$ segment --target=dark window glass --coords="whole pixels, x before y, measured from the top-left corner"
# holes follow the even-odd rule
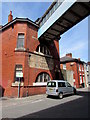
[[[46,73],[42,73],[40,74],[39,74],[35,82],[46,82],[50,80],[50,76]]]
[[[48,80],[48,75],[46,74],[44,74],[44,82],[47,82]]]
[[[17,47],[18,48],[24,48],[24,34],[18,34]]]
[[[68,87],[72,87],[71,86],[68,82],[67,85]]]
[[[44,54],[47,54],[47,49],[48,48],[44,47]]]
[[[42,82],[43,75],[40,75],[40,82]]]
[[[43,49],[40,45],[40,52],[43,53]],[[38,50],[38,52],[39,52],[39,51]]]
[[[47,55],[50,55],[50,53],[48,49],[47,51]]]
[[[63,82],[58,82],[58,87],[66,87],[65,83]]]

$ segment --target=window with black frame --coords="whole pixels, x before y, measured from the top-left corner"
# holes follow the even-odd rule
[[[22,65],[16,65],[15,68],[15,82],[19,82],[20,79],[20,82],[24,82],[24,81],[23,77],[19,77],[21,78],[17,77],[18,72],[20,74],[24,73],[23,72],[23,70]]]

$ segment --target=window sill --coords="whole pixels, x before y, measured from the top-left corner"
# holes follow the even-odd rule
[[[14,82],[16,83],[12,83],[12,87],[17,86],[19,86],[19,82]],[[21,81],[20,86],[24,86],[24,83],[22,82]]]
[[[15,48],[15,51],[26,51],[26,49],[24,48]]]
[[[66,70],[64,67],[63,70]]]
[[[48,55],[38,52],[35,51],[33,52],[39,55],[47,57],[51,57],[52,59],[52,56],[50,55]]]
[[[73,63],[69,64],[72,66],[75,64]]]
[[[38,83],[33,83],[33,86],[46,86],[47,84],[47,82],[36,82]]]

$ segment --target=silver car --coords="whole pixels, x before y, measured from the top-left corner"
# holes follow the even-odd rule
[[[54,96],[58,96],[60,99],[63,98],[63,95],[70,94],[76,94],[76,89],[70,85],[71,84],[64,80],[52,80],[48,82],[47,81],[46,93],[48,97],[50,95]]]

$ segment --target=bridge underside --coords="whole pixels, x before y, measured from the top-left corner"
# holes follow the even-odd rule
[[[63,15],[58,18],[60,19],[58,19],[45,31],[39,36],[38,37],[39,39],[43,39],[43,38],[50,41],[53,40],[58,39],[59,41],[60,35],[61,35],[71,28],[85,18],[89,15],[90,15],[90,2],[75,2]]]

